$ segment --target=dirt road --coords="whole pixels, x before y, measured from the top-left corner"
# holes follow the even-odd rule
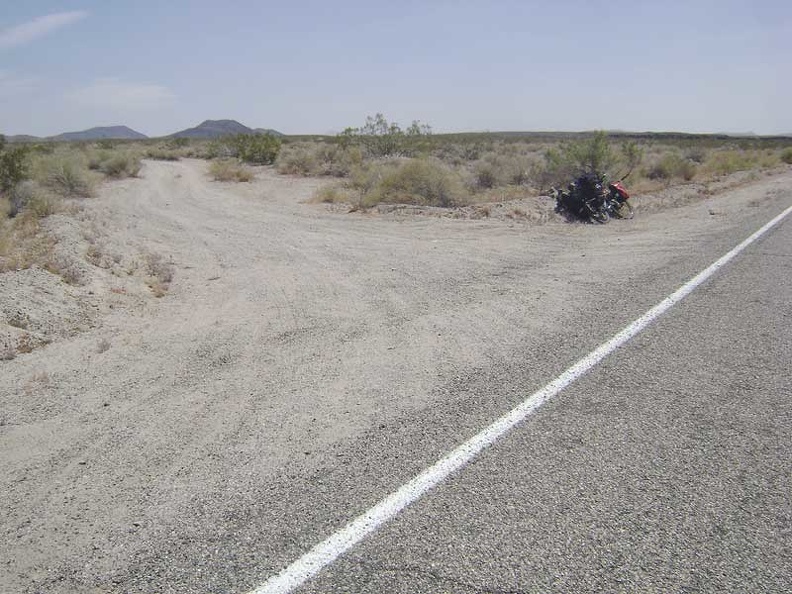
[[[107,264],[90,271],[86,283],[37,300],[26,314],[33,324],[54,311],[92,320],[77,332],[66,332],[47,346],[0,363],[0,592],[165,592],[244,591],[447,449],[594,345],[792,202],[789,171],[686,206],[641,215],[601,227],[554,222],[534,226],[510,219],[457,220],[439,217],[332,213],[321,205],[307,203],[319,182],[278,176],[263,169],[253,184],[233,185],[210,182],[200,160],[175,163],[146,162],[141,178],[110,185],[85,206],[80,228],[61,228],[77,252],[94,246],[94,259]],[[159,263],[174,270],[165,296],[156,299],[136,278],[129,263],[139,254],[157,254]],[[24,293],[25,280],[46,272],[0,275],[0,299]],[[369,470],[384,467],[393,471],[368,482]]]

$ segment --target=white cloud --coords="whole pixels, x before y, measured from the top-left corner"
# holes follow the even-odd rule
[[[158,85],[127,83],[115,78],[98,79],[88,86],[70,91],[66,95],[67,100],[82,106],[96,108],[107,108],[125,110],[139,110],[154,109],[170,105],[174,102],[175,96],[168,88]]]
[[[14,47],[26,44],[39,38],[47,35],[56,30],[82,20],[88,16],[88,12],[84,11],[73,11],[50,14],[40,17],[28,22],[0,31],[0,49]]]
[[[27,93],[35,89],[38,83],[37,79],[29,77],[18,77],[13,73],[8,71],[0,70],[0,100]]]

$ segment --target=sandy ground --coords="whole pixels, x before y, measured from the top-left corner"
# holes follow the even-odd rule
[[[323,459],[338,446],[384,423],[405,422],[440,401],[443,387],[473,369],[496,365],[529,335],[538,346],[579,318],[582,302],[602,310],[604,297],[623,286],[641,308],[641,284],[674,266],[684,281],[686,254],[730,229],[766,221],[790,203],[792,172],[781,172],[705,198],[696,193],[637,200],[637,218],[601,226],[567,224],[550,215],[552,205],[497,206],[489,217],[452,218],[398,209],[350,214],[308,202],[320,181],[284,177],[262,168],[253,184],[210,183],[201,160],[174,163],[146,162],[141,178],[106,185],[97,198],[85,202],[79,217],[54,217],[50,224],[78,282],[71,285],[40,269],[0,275],[0,338],[7,346],[25,336],[33,351],[0,362],[0,592],[128,591],[121,581],[132,559],[185,516],[201,497],[261,484],[297,460]]]

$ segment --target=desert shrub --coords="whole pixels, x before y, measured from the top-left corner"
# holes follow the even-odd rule
[[[444,165],[440,161],[432,159],[411,159],[403,162],[371,165],[359,177],[357,182],[361,195],[361,204],[366,207],[381,203],[396,203],[426,205],[448,207],[467,203],[471,199],[458,174]]]
[[[701,164],[705,162],[707,158],[708,152],[704,147],[700,146],[693,146],[688,148],[685,152],[685,158],[690,161],[697,164]]]
[[[98,170],[102,173],[109,177],[117,179],[132,177],[137,177],[141,169],[142,165],[138,156],[128,152],[116,152],[105,155],[98,165]]]
[[[28,150],[24,147],[17,147],[9,148],[5,146],[5,140],[0,145],[0,192],[9,192],[18,184],[29,177],[29,171]]]
[[[276,164],[278,172],[282,174],[300,175],[304,176],[317,175],[319,167],[319,162],[315,153],[305,146],[296,145],[298,146],[287,147],[282,150],[278,157]]]
[[[589,139],[562,144],[558,149],[550,149],[545,153],[548,169],[562,173],[565,178],[574,177],[583,173],[599,173],[607,171],[612,168],[615,163],[615,156],[604,132],[600,131],[596,133]]]
[[[486,155],[473,166],[472,179],[472,185],[474,189],[489,189],[511,185],[520,186],[529,183],[533,176],[534,164],[530,158],[512,151],[505,150],[501,152],[493,152]]]
[[[14,218],[0,218],[0,273],[10,271],[29,268],[34,265],[47,266],[52,257],[54,242],[41,228],[39,215],[27,208]],[[7,206],[7,201],[0,199],[0,211],[4,210],[3,201]]]
[[[254,176],[252,171],[247,167],[232,159],[214,160],[210,165],[209,169],[209,173],[215,181],[223,181],[250,182]]]
[[[677,152],[671,152],[665,154],[658,160],[648,167],[645,173],[646,177],[653,180],[670,180],[676,178],[680,178],[687,181],[692,180],[696,173],[697,169],[696,164],[682,157]]]
[[[350,189],[337,185],[332,185],[319,188],[314,195],[314,199],[316,202],[327,203],[350,203],[355,202],[354,197]]]
[[[64,197],[88,197],[94,194],[95,180],[91,175],[88,166],[87,158],[81,153],[73,151],[66,153],[57,153],[41,156],[34,165],[34,175],[39,184]]]
[[[431,127],[418,121],[414,121],[405,131],[397,123],[387,121],[383,114],[379,113],[374,116],[368,116],[364,125],[359,128],[347,128],[338,137],[339,144],[345,147],[353,145],[359,145],[369,157],[379,158],[402,156],[412,156],[427,149],[430,145]]]
[[[116,146],[116,141],[109,139],[101,139],[97,141],[96,146],[101,149],[106,150],[113,150]]]
[[[337,144],[319,143],[301,143],[283,147],[276,161],[278,173],[309,176],[321,176],[346,177],[350,175],[354,168],[360,165],[363,159],[361,149],[356,146],[342,146]]]
[[[492,189],[501,184],[494,164],[490,162],[485,161],[477,164],[474,169],[474,184],[477,189]]]
[[[179,153],[172,149],[159,147],[154,147],[147,150],[144,155],[147,159],[167,161],[179,161],[181,157]]]
[[[726,175],[740,171],[752,169],[757,163],[756,155],[746,151],[734,150],[721,150],[719,151],[714,151],[707,160],[705,165],[708,171],[715,175]]]
[[[165,295],[169,288],[174,276],[174,269],[173,265],[170,261],[166,261],[160,254],[154,253],[148,253],[145,257],[146,270],[148,274],[148,278],[147,283],[156,297],[161,297]]]
[[[781,161],[782,161],[787,164],[792,164],[792,147],[788,147],[781,152],[780,157]]]
[[[190,144],[190,139],[186,137],[177,137],[169,139],[168,143],[168,148],[175,149],[182,149],[188,147]]]
[[[435,142],[432,150],[431,155],[445,162],[454,166],[461,166],[468,163],[480,160],[485,153],[492,148],[491,143],[473,142],[445,141],[447,142]]]
[[[643,160],[644,152],[643,147],[634,142],[623,142],[618,152],[612,147],[605,132],[599,131],[589,138],[575,142],[567,142],[545,151],[545,166],[536,178],[541,186],[562,185],[584,173],[592,173],[605,174],[612,178],[620,178],[630,174]]]
[[[274,163],[280,150],[282,143],[279,137],[269,134],[239,134],[231,137],[228,141],[235,153],[235,156],[244,162],[259,165],[266,165]]]
[[[26,210],[32,212],[36,217],[41,218],[52,214],[58,210],[59,203],[56,198],[48,194],[39,187],[32,180],[25,180],[16,185],[12,190],[7,193],[5,214],[10,217],[14,217]]]

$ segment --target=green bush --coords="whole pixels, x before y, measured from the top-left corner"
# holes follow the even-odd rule
[[[210,164],[209,171],[210,176],[216,181],[224,181],[251,182],[254,176],[252,171],[247,167],[232,159],[215,160]]]
[[[481,160],[474,165],[473,172],[472,186],[477,189],[490,189],[505,186],[520,186],[528,184],[533,178],[534,163],[527,156],[507,151],[489,153]]]
[[[95,184],[95,180],[90,173],[87,160],[83,154],[74,152],[63,154],[56,154],[40,157],[36,165],[35,176],[41,185],[64,197],[88,197],[93,195]]]
[[[686,181],[692,180],[696,173],[697,169],[696,164],[682,157],[677,152],[672,152],[664,155],[657,161],[652,164],[645,172],[646,177],[653,180],[670,180],[676,178],[680,178]]]
[[[28,150],[24,147],[6,148],[4,139],[0,146],[0,192],[6,193],[9,192],[18,184],[29,177],[29,173]]]
[[[470,197],[458,175],[437,160],[421,159],[411,159],[403,162],[371,165],[358,176],[353,177],[353,182],[361,192],[361,206],[368,207],[380,203],[391,203],[424,205],[446,207],[461,205],[467,203]]]
[[[268,165],[274,163],[280,150],[282,142],[279,137],[269,134],[240,134],[234,136],[229,139],[229,143],[234,150],[236,157],[247,163],[259,165]]]
[[[636,143],[629,141],[622,144],[619,151],[614,150],[605,132],[599,131],[589,138],[575,142],[562,143],[559,147],[547,149],[544,154],[545,166],[538,179],[541,186],[563,185],[585,173],[605,174],[612,178],[621,178],[627,176],[641,163],[644,153],[643,148]]]
[[[190,139],[186,137],[178,137],[172,138],[168,141],[168,147],[172,149],[182,149],[188,147],[190,143]]]
[[[295,146],[293,147],[285,147],[279,155],[276,163],[278,172],[282,174],[299,175],[305,176],[318,175],[319,166],[319,162],[315,153],[305,146]]]
[[[23,211],[27,211],[39,218],[43,218],[58,211],[59,205],[59,201],[54,197],[44,191],[31,180],[25,180],[17,185],[9,194],[9,208],[8,216],[15,216]]]
[[[154,160],[171,161],[180,161],[180,154],[171,149],[159,147],[155,147],[147,150],[145,154],[145,158]]]
[[[756,155],[747,151],[737,150],[723,150],[721,151],[714,151],[710,156],[706,163],[707,169],[716,175],[726,175],[740,171],[752,169],[757,163]]]
[[[382,158],[400,156],[412,156],[420,152],[427,150],[430,146],[431,127],[414,120],[406,130],[402,130],[397,123],[387,121],[383,114],[379,113],[374,116],[368,116],[364,125],[359,128],[348,128],[336,138],[340,145],[346,147],[353,145],[360,145],[369,157]]]
[[[780,158],[784,163],[788,164],[792,164],[792,147],[788,147],[781,152]]]
[[[118,153],[110,156],[100,164],[99,170],[109,177],[117,179],[131,177],[137,177],[142,167],[140,159],[135,155],[128,153]]]
[[[359,148],[355,146],[342,146],[335,144],[312,142],[284,146],[276,161],[276,165],[279,173],[295,175],[345,177],[349,176],[355,167],[359,166],[362,162],[362,154]]]

